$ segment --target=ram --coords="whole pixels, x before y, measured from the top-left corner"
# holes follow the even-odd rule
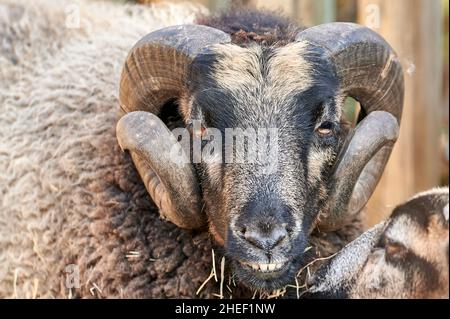
[[[309,281],[310,287],[306,296],[318,298],[449,298],[449,193],[448,188],[443,188],[421,193],[395,208],[390,218],[371,229],[349,244],[332,259],[320,268],[317,272]]]
[[[280,288],[292,281],[302,263],[312,230],[317,226],[324,231],[336,230],[353,220],[365,205],[377,184],[398,134],[403,102],[403,75],[400,63],[391,47],[376,33],[365,27],[348,23],[331,23],[303,29],[279,17],[267,13],[238,11],[202,21],[203,25],[184,25],[165,28],[148,34],[131,49],[123,69],[120,85],[120,106],[127,114],[117,124],[117,136],[122,149],[129,151],[149,193],[159,208],[161,215],[183,228],[195,229],[207,223],[216,243],[223,247],[237,277],[248,285],[268,290]],[[242,161],[253,149],[254,140],[239,135],[236,139],[228,137],[230,130],[253,131],[257,136],[258,152],[261,145],[275,145],[276,153]],[[350,96],[360,101],[362,108],[356,128],[351,131],[343,120],[343,102]],[[176,119],[185,130],[169,131]],[[239,148],[236,141],[239,137],[247,142],[246,146]]]
[[[203,18],[200,25],[179,25],[192,22],[197,11],[185,6],[143,8],[81,1],[75,9],[69,1],[37,1],[33,3],[7,0],[0,11],[0,34],[5,35],[0,50],[1,73],[0,152],[0,296],[31,297],[195,297],[197,290],[209,273],[211,265],[211,249],[205,227],[225,253],[226,262],[245,285],[265,289],[277,288],[293,282],[296,271],[306,261],[310,242],[320,255],[330,255],[360,233],[359,213],[376,185],[397,135],[402,106],[403,88],[401,67],[391,48],[378,35],[363,27],[351,24],[328,24],[304,30],[282,18],[266,13],[240,12],[215,19]],[[222,132],[227,129],[276,129],[277,167],[266,172],[267,162],[239,163],[192,163],[175,152],[179,161],[176,166],[167,150],[181,150],[169,128],[185,128],[198,136],[214,128]],[[359,124],[351,132],[342,121],[342,105],[347,95],[361,101],[362,109]],[[185,231],[159,219],[134,165],[162,215],[182,228],[198,228],[202,231]],[[143,38],[130,52],[118,87],[120,70],[126,54],[136,40],[155,29],[160,29]],[[207,285],[198,296],[211,298],[218,287]],[[67,7],[71,13],[80,12],[80,24],[77,28],[67,16]],[[121,118],[116,130],[118,104],[129,114]],[[239,286],[232,297],[248,296],[248,291]],[[116,134],[123,149],[130,151],[131,157],[120,151]],[[181,26],[164,28],[171,23]]]

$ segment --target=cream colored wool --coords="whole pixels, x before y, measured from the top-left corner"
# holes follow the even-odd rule
[[[205,10],[191,4],[158,4],[148,7],[90,1],[0,0],[0,298],[58,298],[81,297],[136,298],[197,297],[196,292],[211,271],[211,248],[207,233],[189,233],[161,220],[135,171],[129,156],[120,151],[115,135],[115,125],[119,117],[117,96],[120,71],[127,52],[138,39],[150,31],[169,25],[193,22],[197,13]],[[355,223],[341,233],[315,234],[312,239],[321,256],[329,256],[359,234],[359,224]],[[219,292],[219,284],[211,280],[203,289],[198,297],[211,297]],[[244,296],[250,297],[254,294],[243,288],[232,287],[233,297]],[[76,282],[70,280],[74,267],[79,270],[79,288],[68,288]],[[80,28],[75,27],[79,11]]]
[[[169,25],[193,22],[197,13],[206,10],[191,4],[160,4],[148,7],[92,1],[54,1],[0,0],[0,297],[46,297],[65,298],[70,296],[97,297],[160,297],[195,296],[195,291],[209,272],[209,248],[207,239],[197,246],[190,240],[190,235],[159,219],[127,156],[119,151],[114,130],[118,115],[118,85],[121,67],[128,51],[137,40],[148,32]],[[66,267],[71,264],[79,265],[81,287],[77,289],[66,289]],[[195,268],[188,257],[197,254],[196,262],[204,260],[203,271]],[[80,28],[75,28],[79,11]]]

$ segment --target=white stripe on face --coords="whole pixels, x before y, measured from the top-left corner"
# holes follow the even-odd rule
[[[313,85],[312,75],[313,71],[313,66],[303,57],[307,52],[307,43],[303,42],[299,42],[289,44],[283,47],[275,48],[266,63],[262,63],[263,55],[263,49],[257,45],[247,48],[243,48],[233,44],[223,44],[214,46],[213,51],[217,52],[218,60],[214,67],[213,74],[214,80],[218,83],[219,87],[228,91],[233,96],[237,97],[239,101],[248,102],[251,98],[255,99],[254,104],[256,106],[258,101],[265,100],[266,97],[273,101],[272,106],[283,105],[292,95],[306,90]]]

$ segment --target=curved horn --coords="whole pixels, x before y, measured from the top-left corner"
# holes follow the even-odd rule
[[[334,170],[334,191],[331,196],[330,200],[331,206],[329,209],[327,218],[319,225],[326,230],[333,230],[338,229],[353,219],[358,212],[364,207],[372,194],[381,176],[399,132],[399,126],[396,118],[389,113],[384,111],[374,111],[361,121],[350,136],[348,143],[343,149]]]
[[[356,128],[340,155],[335,170],[334,180],[336,184],[330,199],[326,220],[321,221],[320,227],[331,230],[339,228],[351,219],[364,207],[374,190],[381,176],[391,152],[393,144],[397,137],[403,107],[404,87],[402,67],[394,51],[382,37],[368,28],[350,23],[328,23],[304,30],[297,35],[296,41],[305,41],[320,50],[326,59],[330,61],[334,68],[340,84],[340,88],[342,96],[350,96],[360,102],[362,108],[367,116]],[[368,116],[372,111],[382,111],[390,113],[391,117],[378,112],[375,116]]]
[[[220,30],[200,25],[183,25],[165,28],[151,33],[144,37],[130,50],[121,74],[119,98],[122,110],[129,114],[125,115],[118,123],[116,132],[119,143],[122,149],[130,151],[134,163],[151,197],[160,210],[163,217],[167,217],[170,221],[182,228],[198,228],[206,223],[206,217],[201,211],[202,202],[198,183],[194,168],[174,136],[157,116],[165,103],[182,95],[186,87],[186,79],[189,66],[194,57],[208,46],[214,44],[230,42],[230,36]],[[181,154],[182,163],[176,163],[170,150],[179,150]]]
[[[160,210],[162,215],[178,226],[184,228],[191,228],[203,226],[205,219],[200,215],[199,187],[193,167],[190,163],[188,158],[174,136],[157,116],[148,112],[137,111],[129,113],[121,118],[118,123],[116,129],[119,144],[122,149],[130,151],[135,165],[149,193]]]
[[[181,25],[161,29],[147,35],[137,42],[128,55],[121,75],[119,96],[121,108],[126,112],[137,111],[147,111],[158,115],[161,108],[169,99],[179,97],[185,85],[188,67],[195,56],[208,46],[214,44],[230,42],[230,36],[222,31],[210,27],[199,25]]]

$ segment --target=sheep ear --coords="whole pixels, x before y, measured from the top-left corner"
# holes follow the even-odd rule
[[[116,128],[116,132],[119,144],[122,149],[130,152],[137,170],[143,181],[148,192],[159,209],[162,216],[182,228],[192,229],[201,227],[206,224],[206,217],[201,211],[201,199],[198,181],[193,167],[180,144],[172,133],[156,115],[141,111],[135,111],[127,114],[120,119]]]

